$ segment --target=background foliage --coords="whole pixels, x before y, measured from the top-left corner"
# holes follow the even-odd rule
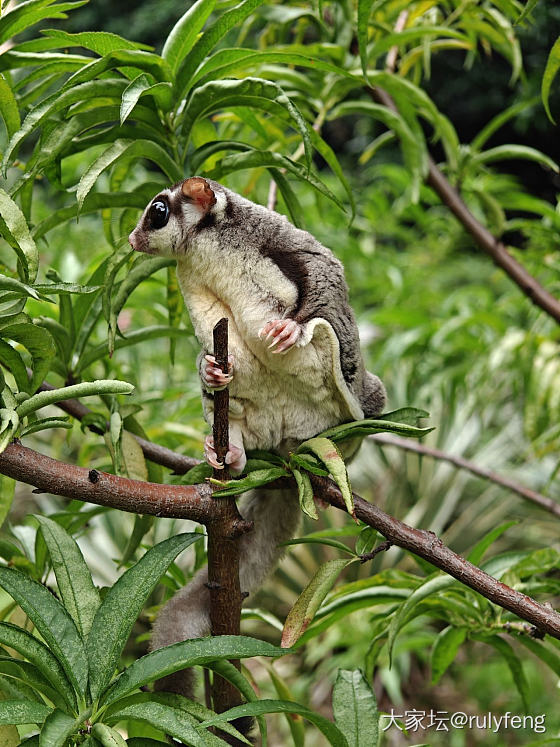
[[[558,292],[557,136],[539,97],[545,68],[552,87],[545,100],[558,117],[555,79],[559,12],[554,2],[400,2],[396,0],[273,4],[200,1],[186,11],[182,3],[114,4],[31,0],[4,9],[0,22],[1,147],[6,180],[1,194],[0,367],[2,446],[17,434],[30,446],[68,462],[156,481],[179,480],[144,460],[126,430],[198,457],[204,432],[194,361],[198,348],[168,261],[131,255],[126,238],[145,204],[161,185],[201,172],[266,205],[273,182],[278,190],[277,208],[333,249],[344,263],[368,364],[387,384],[391,410],[413,402],[427,410],[436,429],[424,442],[509,476],[558,499],[560,380],[558,331],[481,252],[424,182],[429,148],[472,210],[552,293]],[[332,683],[336,723],[351,744],[360,744],[344,706],[359,692],[365,705],[359,717],[368,728],[377,720],[370,682],[381,709],[547,714],[547,737],[559,731],[556,685],[560,663],[555,641],[536,641],[506,613],[395,547],[369,564],[348,566],[300,642],[297,656],[248,663],[262,698],[294,699],[318,729],[305,727],[306,744],[338,743],[320,716],[332,717]],[[446,464],[367,442],[352,466],[353,488],[407,522],[433,530],[507,584],[554,604],[558,593],[558,545],[555,521],[519,498]],[[46,524],[26,515],[40,512],[76,536],[97,584],[107,587],[151,545],[161,564],[172,562],[158,543],[178,532],[180,521],[151,521],[77,503],[69,505],[19,486],[0,546],[0,555],[30,580],[55,583],[78,637],[88,639],[71,606]],[[56,647],[60,630],[49,633],[8,585],[1,618],[41,635],[48,651],[32,657],[29,642],[2,641],[28,662],[0,661],[5,697],[33,701],[38,709],[5,723],[41,723],[51,706],[59,740],[75,740],[89,703],[81,677]],[[327,536],[363,553],[377,538],[323,512],[320,524],[305,525],[317,542],[297,545],[246,616],[245,631],[277,643],[280,623],[321,562],[340,562],[342,549],[321,543]],[[118,720],[94,710],[99,725],[90,742],[115,739],[114,723],[127,727],[129,737],[158,737],[180,727],[186,744],[208,713],[184,712],[184,703],[152,701],[151,728],[137,719],[143,696]],[[141,615],[120,665],[129,665],[146,651],[147,623],[156,606],[205,561],[198,541],[166,575]],[[109,430],[104,439],[32,396],[42,380],[96,394],[88,423]],[[453,744],[525,744],[539,735],[512,729],[506,736],[483,731],[455,732]],[[303,722],[273,719],[271,744],[304,743]],[[399,114],[391,114],[372,101],[366,86],[379,85],[394,96]],[[58,700],[41,679],[61,665],[66,697]],[[449,734],[411,732],[408,741],[449,744]],[[12,503],[15,484],[0,477],[4,515]],[[81,595],[95,596],[80,559]],[[119,635],[123,647],[136,614],[130,612]],[[395,727],[380,736],[383,745],[400,743]],[[103,665],[108,687],[116,652]],[[42,587],[26,585],[30,599]]]

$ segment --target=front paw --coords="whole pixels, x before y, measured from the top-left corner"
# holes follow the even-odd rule
[[[247,459],[244,449],[236,446],[230,442],[228,446],[228,450],[225,457],[225,464],[231,468],[232,472],[241,473],[245,467]],[[204,444],[204,454],[206,462],[215,469],[224,469],[224,463],[218,461],[217,455],[214,446],[214,441],[213,436],[208,435],[205,439]]]
[[[265,341],[272,340],[268,346],[272,353],[285,353],[296,344],[302,333],[302,328],[300,324],[294,320],[290,319],[282,319],[268,322],[261,329],[258,334],[261,339],[265,338]]]
[[[202,367],[201,372],[201,377],[205,387],[209,390],[217,390],[222,389],[229,385],[233,379],[234,359],[233,355],[228,355],[228,371],[226,374],[216,363],[214,355],[206,354],[204,358],[206,362]]]

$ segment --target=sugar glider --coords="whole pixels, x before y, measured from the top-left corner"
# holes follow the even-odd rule
[[[160,192],[148,205],[128,240],[136,251],[176,258],[179,284],[201,348],[198,362],[205,419],[213,424],[213,390],[229,385],[230,397],[230,443],[226,461],[234,472],[242,472],[246,461],[245,450],[264,449],[287,455],[298,443],[342,422],[378,416],[385,404],[385,390],[379,378],[365,370],[354,314],[350,306],[342,264],[308,232],[295,228],[284,216],[254,203],[209,178],[193,177]],[[242,537],[240,577],[242,591],[254,592],[282,554],[277,545],[295,534],[300,516],[297,498],[291,491],[254,491],[246,495],[239,507],[244,518],[254,521],[254,531]],[[206,571],[202,571],[162,609],[153,629],[152,644],[153,649],[181,640],[210,634]],[[229,320],[230,372],[222,373],[211,354],[213,326],[225,315]],[[181,672],[162,680],[161,688],[190,695],[190,672]],[[204,443],[207,463],[219,467],[210,435]]]

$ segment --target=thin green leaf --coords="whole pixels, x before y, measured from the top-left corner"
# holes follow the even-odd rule
[[[43,381],[49,369],[51,360],[55,357],[56,351],[54,340],[48,330],[39,326],[29,323],[20,323],[7,326],[2,328],[1,333],[2,337],[16,341],[25,347],[31,355],[33,372],[31,381],[25,390],[31,394],[38,388]],[[32,410],[26,410],[25,403],[21,405],[28,414]],[[19,418],[24,417],[18,409]]]
[[[15,7],[11,8],[8,12],[4,12],[0,20],[0,45],[26,29],[47,18],[65,18],[64,11],[73,9],[85,4],[88,0],[81,0],[78,2],[71,2],[55,3],[55,0],[27,0],[27,2],[18,3]]]
[[[134,345],[152,339],[160,339],[164,337],[180,337],[189,336],[189,332],[185,329],[156,325],[127,334],[126,338],[116,340],[114,348],[116,350]],[[76,374],[80,373],[97,360],[106,357],[107,353],[107,343],[105,342],[90,348],[81,357],[75,371]]]
[[[118,731],[115,730],[105,724],[97,723],[92,726],[91,733],[92,737],[96,739],[105,747],[126,747],[127,743]]]
[[[100,603],[99,595],[93,583],[91,575],[79,547],[75,541],[59,524],[44,516],[35,515],[40,525],[43,536],[47,545],[63,603],[75,622],[78,629],[83,637],[87,636]]]
[[[356,560],[335,559],[322,564],[309,583],[299,596],[287,617],[284,626],[282,637],[282,647],[292,647],[305,631],[313,619],[316,612],[330,590],[343,569]]]
[[[288,546],[300,544],[315,544],[329,546],[356,557],[357,553],[343,543],[333,539],[317,537],[302,537],[286,541],[281,543],[282,546]]]
[[[76,86],[62,93],[58,91],[52,94],[42,101],[28,113],[21,127],[11,139],[5,151],[2,166],[4,173],[21,142],[34,130],[40,126],[50,117],[57,112],[75,103],[82,103],[90,99],[102,98],[106,104],[108,99],[115,98],[115,104],[119,104],[122,94],[128,83],[125,79],[103,79],[90,81]]]
[[[55,689],[70,707],[75,707],[75,695],[60,663],[51,651],[37,638],[26,630],[10,623],[0,622],[0,642],[18,652],[37,668],[46,681]]]
[[[162,52],[162,57],[169,65],[175,76],[179,67],[192,48],[201,29],[214,8],[216,0],[198,0],[185,12],[177,22],[166,39]]]
[[[0,74],[0,112],[5,124],[8,137],[11,138],[21,125],[19,110],[18,104],[11,86],[4,76]]]
[[[431,654],[431,665],[432,675],[431,680],[432,684],[436,684],[455,658],[459,648],[466,638],[467,629],[448,626],[439,633],[433,646]]]
[[[50,417],[46,418],[40,419],[25,427],[22,431],[20,437],[23,438],[26,436],[48,429],[57,428],[61,428],[71,430],[73,427],[72,423],[68,422],[68,419],[55,417]]]
[[[8,369],[13,375],[20,392],[27,392],[30,388],[30,384],[25,363],[17,350],[7,342],[0,338],[0,359],[1,365]]]
[[[87,717],[91,713],[91,709],[87,713],[74,718],[63,711],[59,709],[55,709],[47,716],[41,729],[39,744],[40,747],[64,747],[68,742],[66,741],[76,733]]]
[[[10,234],[3,236],[17,253],[22,265],[25,281],[31,283],[35,280],[38,269],[38,253],[37,248],[28,228],[27,222],[22,212],[6,191],[0,188],[0,215]]]
[[[318,520],[318,514],[314,499],[312,485],[309,477],[305,472],[298,469],[292,468],[292,473],[296,481],[298,488],[298,497],[301,510],[312,519]]]
[[[103,698],[105,704],[114,703],[143,685],[185,668],[200,665],[206,665],[220,659],[238,659],[256,656],[276,657],[285,655],[288,651],[268,643],[244,636],[219,636],[217,637],[189,640],[171,645],[152,652],[138,659],[122,673]]]
[[[51,709],[46,706],[34,701],[22,700],[11,700],[6,700],[0,701],[0,724],[4,725],[15,724],[42,724],[46,717],[51,713]]]
[[[113,723],[128,719],[148,724],[179,740],[184,744],[194,747],[206,747],[207,743],[203,735],[197,730],[198,722],[194,717],[187,713],[178,709],[169,707],[163,703],[149,701],[144,703],[128,705],[115,713],[106,717],[106,722]]]
[[[218,724],[225,719],[229,721],[244,716],[259,716],[270,713],[289,713],[299,715],[314,724],[325,736],[332,747],[348,747],[348,743],[345,737],[335,724],[324,717],[299,704],[292,701],[266,700],[266,699],[233,708],[206,721],[202,722],[201,727],[207,727]]]
[[[530,709],[531,697],[529,686],[523,670],[522,663],[509,643],[500,636],[495,635],[491,636],[479,635],[475,635],[473,638],[489,644],[499,652],[507,663],[513,678],[514,683],[522,699],[524,710],[528,713]]]
[[[408,597],[404,603],[400,605],[397,612],[393,616],[390,626],[387,644],[388,653],[390,658],[392,657],[392,651],[396,637],[401,628],[406,624],[408,615],[414,608],[418,604],[429,596],[440,592],[457,583],[455,579],[449,576],[438,573],[417,587]]]
[[[12,506],[15,493],[16,480],[0,473],[0,526],[2,526]]]
[[[301,134],[306,154],[307,167],[310,167],[312,151],[310,128],[298,109],[293,102],[277,84],[271,81],[255,77],[247,77],[240,80],[230,79],[211,81],[197,88],[193,93],[185,109],[182,132],[184,139],[188,139],[193,126],[198,119],[219,110],[228,109],[232,106],[248,105],[253,107],[275,112],[284,119],[288,113],[291,122],[297,131]]]
[[[310,452],[316,455],[326,467],[341,491],[346,507],[351,516],[355,517],[353,497],[347,470],[344,460],[337,446],[330,440],[323,436],[318,436],[304,442],[298,447],[297,452]]]
[[[5,656],[0,656],[0,674],[4,683],[8,679],[12,684],[15,680],[16,687],[22,690],[21,695],[25,696],[25,692],[28,692],[28,697],[42,704],[43,703],[42,696],[46,696],[55,706],[65,709],[69,706],[50,681],[43,676],[38,668],[30,662]]]
[[[108,320],[109,324],[109,333],[108,338],[109,354],[112,355],[114,348],[114,344],[117,327],[117,320],[119,314],[132,292],[145,280],[153,274],[161,269],[175,264],[175,260],[165,257],[152,257],[145,255],[141,255],[136,261],[134,265],[120,285],[117,292],[112,294],[110,301],[109,316]]]
[[[142,49],[148,51],[153,49],[147,45],[131,41],[113,33],[100,31],[90,31],[74,33],[67,32],[59,29],[47,29],[40,32],[55,42],[59,42],[58,46],[67,48],[80,46],[84,48],[92,51],[103,57],[117,50],[126,49]]]
[[[517,519],[502,524],[489,532],[475,545],[466,558],[474,565],[479,565],[482,560],[485,553],[490,546],[505,532],[510,528],[518,523]]]
[[[201,538],[201,534],[181,534],[159,543],[147,552],[140,561],[124,573],[107,593],[95,616],[87,641],[90,664],[90,688],[93,698],[98,697],[112,677],[119,660],[120,654],[128,639],[132,627],[152,590],[175,557],[194,542]]]
[[[379,717],[375,695],[371,687],[360,670],[345,670],[339,669],[333,690],[333,711],[335,722],[348,741],[349,747],[370,747],[378,744],[379,724]]]
[[[118,162],[119,164],[145,158],[153,162],[173,181],[180,181],[182,177],[181,171],[165,150],[156,143],[142,139],[134,141],[118,139],[105,150],[90,166],[83,175],[80,180],[76,194],[76,198],[80,209],[86,197],[101,173]]]
[[[308,171],[304,166],[278,153],[271,151],[254,150],[248,152],[229,155],[220,160],[220,164],[206,175],[210,178],[221,178],[226,175],[237,171],[252,168],[268,168],[283,169],[295,175],[302,180],[309,182],[312,186],[331,200],[344,211],[344,206],[340,201],[312,171]],[[264,101],[255,101],[254,106],[259,107]]]
[[[56,403],[67,399],[104,394],[131,394],[134,389],[133,385],[126,382],[115,380],[97,380],[90,382],[85,382],[57,389],[44,391],[34,395],[22,403],[17,409],[20,418],[26,417],[33,412],[47,405]]]
[[[139,74],[123,92],[120,110],[120,125],[124,123],[134,108],[141,97],[145,95],[152,95],[164,110],[168,111],[171,106],[171,87],[166,83],[161,82],[154,84],[152,80],[145,74]]]
[[[238,25],[254,11],[265,0],[245,0],[238,5],[222,14],[202,35],[194,45],[178,69],[175,82],[176,100],[178,101],[184,98],[189,88],[192,77],[198,67],[225,34],[232,28]]]
[[[17,602],[32,621],[45,641],[62,665],[67,676],[80,694],[84,693],[87,681],[87,660],[82,640],[72,619],[60,602],[43,586],[16,569],[4,567],[0,567],[0,586]]]
[[[225,483],[226,487],[222,487],[214,492],[214,497],[221,497],[241,494],[252,489],[269,483],[280,478],[289,476],[289,472],[285,469],[280,467],[269,467],[271,468],[260,470],[255,470],[249,473],[246,477],[229,481]],[[218,480],[209,480],[214,485],[224,485],[224,483]]]
[[[346,440],[382,432],[387,432],[407,437],[421,437],[435,429],[433,428],[420,428],[404,423],[395,423],[389,420],[384,420],[380,417],[375,419],[368,419],[360,421],[354,421],[334,427],[325,431],[320,435],[336,443]]]
[[[528,146],[509,144],[495,147],[474,155],[472,160],[479,163],[490,163],[503,160],[514,160],[521,159],[534,161],[556,172],[560,171],[558,164],[550,157],[536,149]]]

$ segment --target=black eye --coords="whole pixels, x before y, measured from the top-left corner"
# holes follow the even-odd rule
[[[149,216],[151,224],[151,228],[155,229],[159,229],[163,227],[167,224],[169,217],[169,206],[164,200],[158,199],[153,202],[149,209]]]

